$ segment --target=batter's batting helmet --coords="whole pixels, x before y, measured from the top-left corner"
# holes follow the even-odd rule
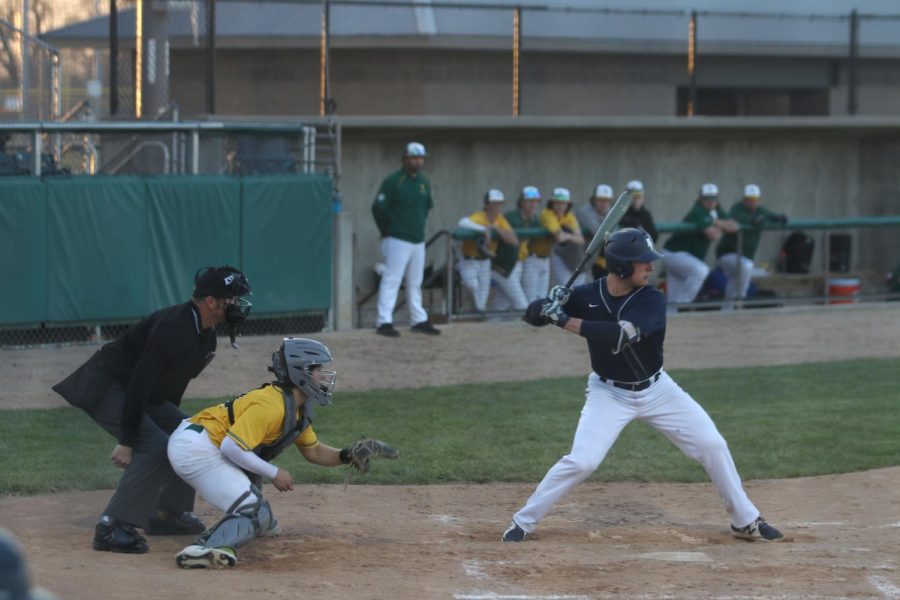
[[[330,405],[335,383],[336,375],[334,371],[322,369],[325,377],[317,376],[313,371],[314,366],[323,367],[332,363],[332,355],[326,346],[314,340],[303,338],[284,338],[282,345],[272,356],[272,366],[268,369],[274,373],[279,384],[294,386],[302,391],[311,399],[322,405]]]
[[[633,262],[651,262],[659,259],[663,256],[655,250],[652,239],[647,233],[639,229],[631,228],[625,228],[612,233],[604,245],[604,256],[606,260],[606,267],[608,271],[624,278],[630,277],[634,271]]]

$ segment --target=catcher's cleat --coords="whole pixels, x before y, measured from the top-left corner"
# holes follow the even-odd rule
[[[149,535],[195,535],[203,533],[206,529],[205,524],[190,512],[185,512],[177,514],[164,511],[158,511],[157,516],[151,519],[148,526],[145,531]]]
[[[519,526],[513,520],[502,536],[501,541],[506,542],[521,542],[525,541],[528,534]]]
[[[94,538],[92,542],[92,548],[97,551],[107,551],[119,553],[139,554],[148,552],[149,548],[146,539],[142,536],[131,526],[108,517],[104,515],[96,525]]]
[[[761,516],[745,527],[738,528],[731,524],[731,530],[733,535],[738,538],[753,541],[759,540],[766,541],[778,541],[783,539],[783,534],[775,528],[768,524]]]
[[[210,548],[199,545],[189,545],[179,552],[176,556],[176,564],[181,568],[189,569],[202,568],[211,568],[216,569],[232,567],[236,564],[236,556],[232,549],[226,548]]]

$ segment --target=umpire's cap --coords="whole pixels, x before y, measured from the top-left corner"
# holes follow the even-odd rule
[[[630,277],[634,271],[633,262],[651,262],[662,258],[662,254],[656,251],[651,237],[642,230],[634,228],[623,228],[610,235],[604,246],[604,256],[606,260],[606,267],[608,271],[624,278]]]
[[[198,298],[209,296],[221,298],[250,295],[252,291],[249,283],[243,272],[233,266],[226,266],[201,268],[195,275],[193,297]]]

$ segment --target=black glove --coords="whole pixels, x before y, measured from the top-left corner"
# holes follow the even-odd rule
[[[523,316],[522,320],[531,325],[537,327],[545,326],[549,323],[549,319],[542,313],[543,306],[547,299],[539,299],[530,303]]]
[[[542,312],[551,322],[559,327],[563,328],[570,318],[568,314],[564,311],[562,307],[558,302],[548,301],[542,307]]]

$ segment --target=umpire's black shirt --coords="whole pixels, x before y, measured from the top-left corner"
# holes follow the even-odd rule
[[[99,403],[112,381],[118,382],[126,391],[122,415],[120,444],[133,448],[136,441],[142,417],[148,406],[170,402],[178,407],[190,380],[198,375],[215,356],[216,340],[214,327],[203,329],[199,311],[192,301],[159,310],[144,318],[117,338],[103,346],[84,366],[53,388],[71,403],[90,412]]]

